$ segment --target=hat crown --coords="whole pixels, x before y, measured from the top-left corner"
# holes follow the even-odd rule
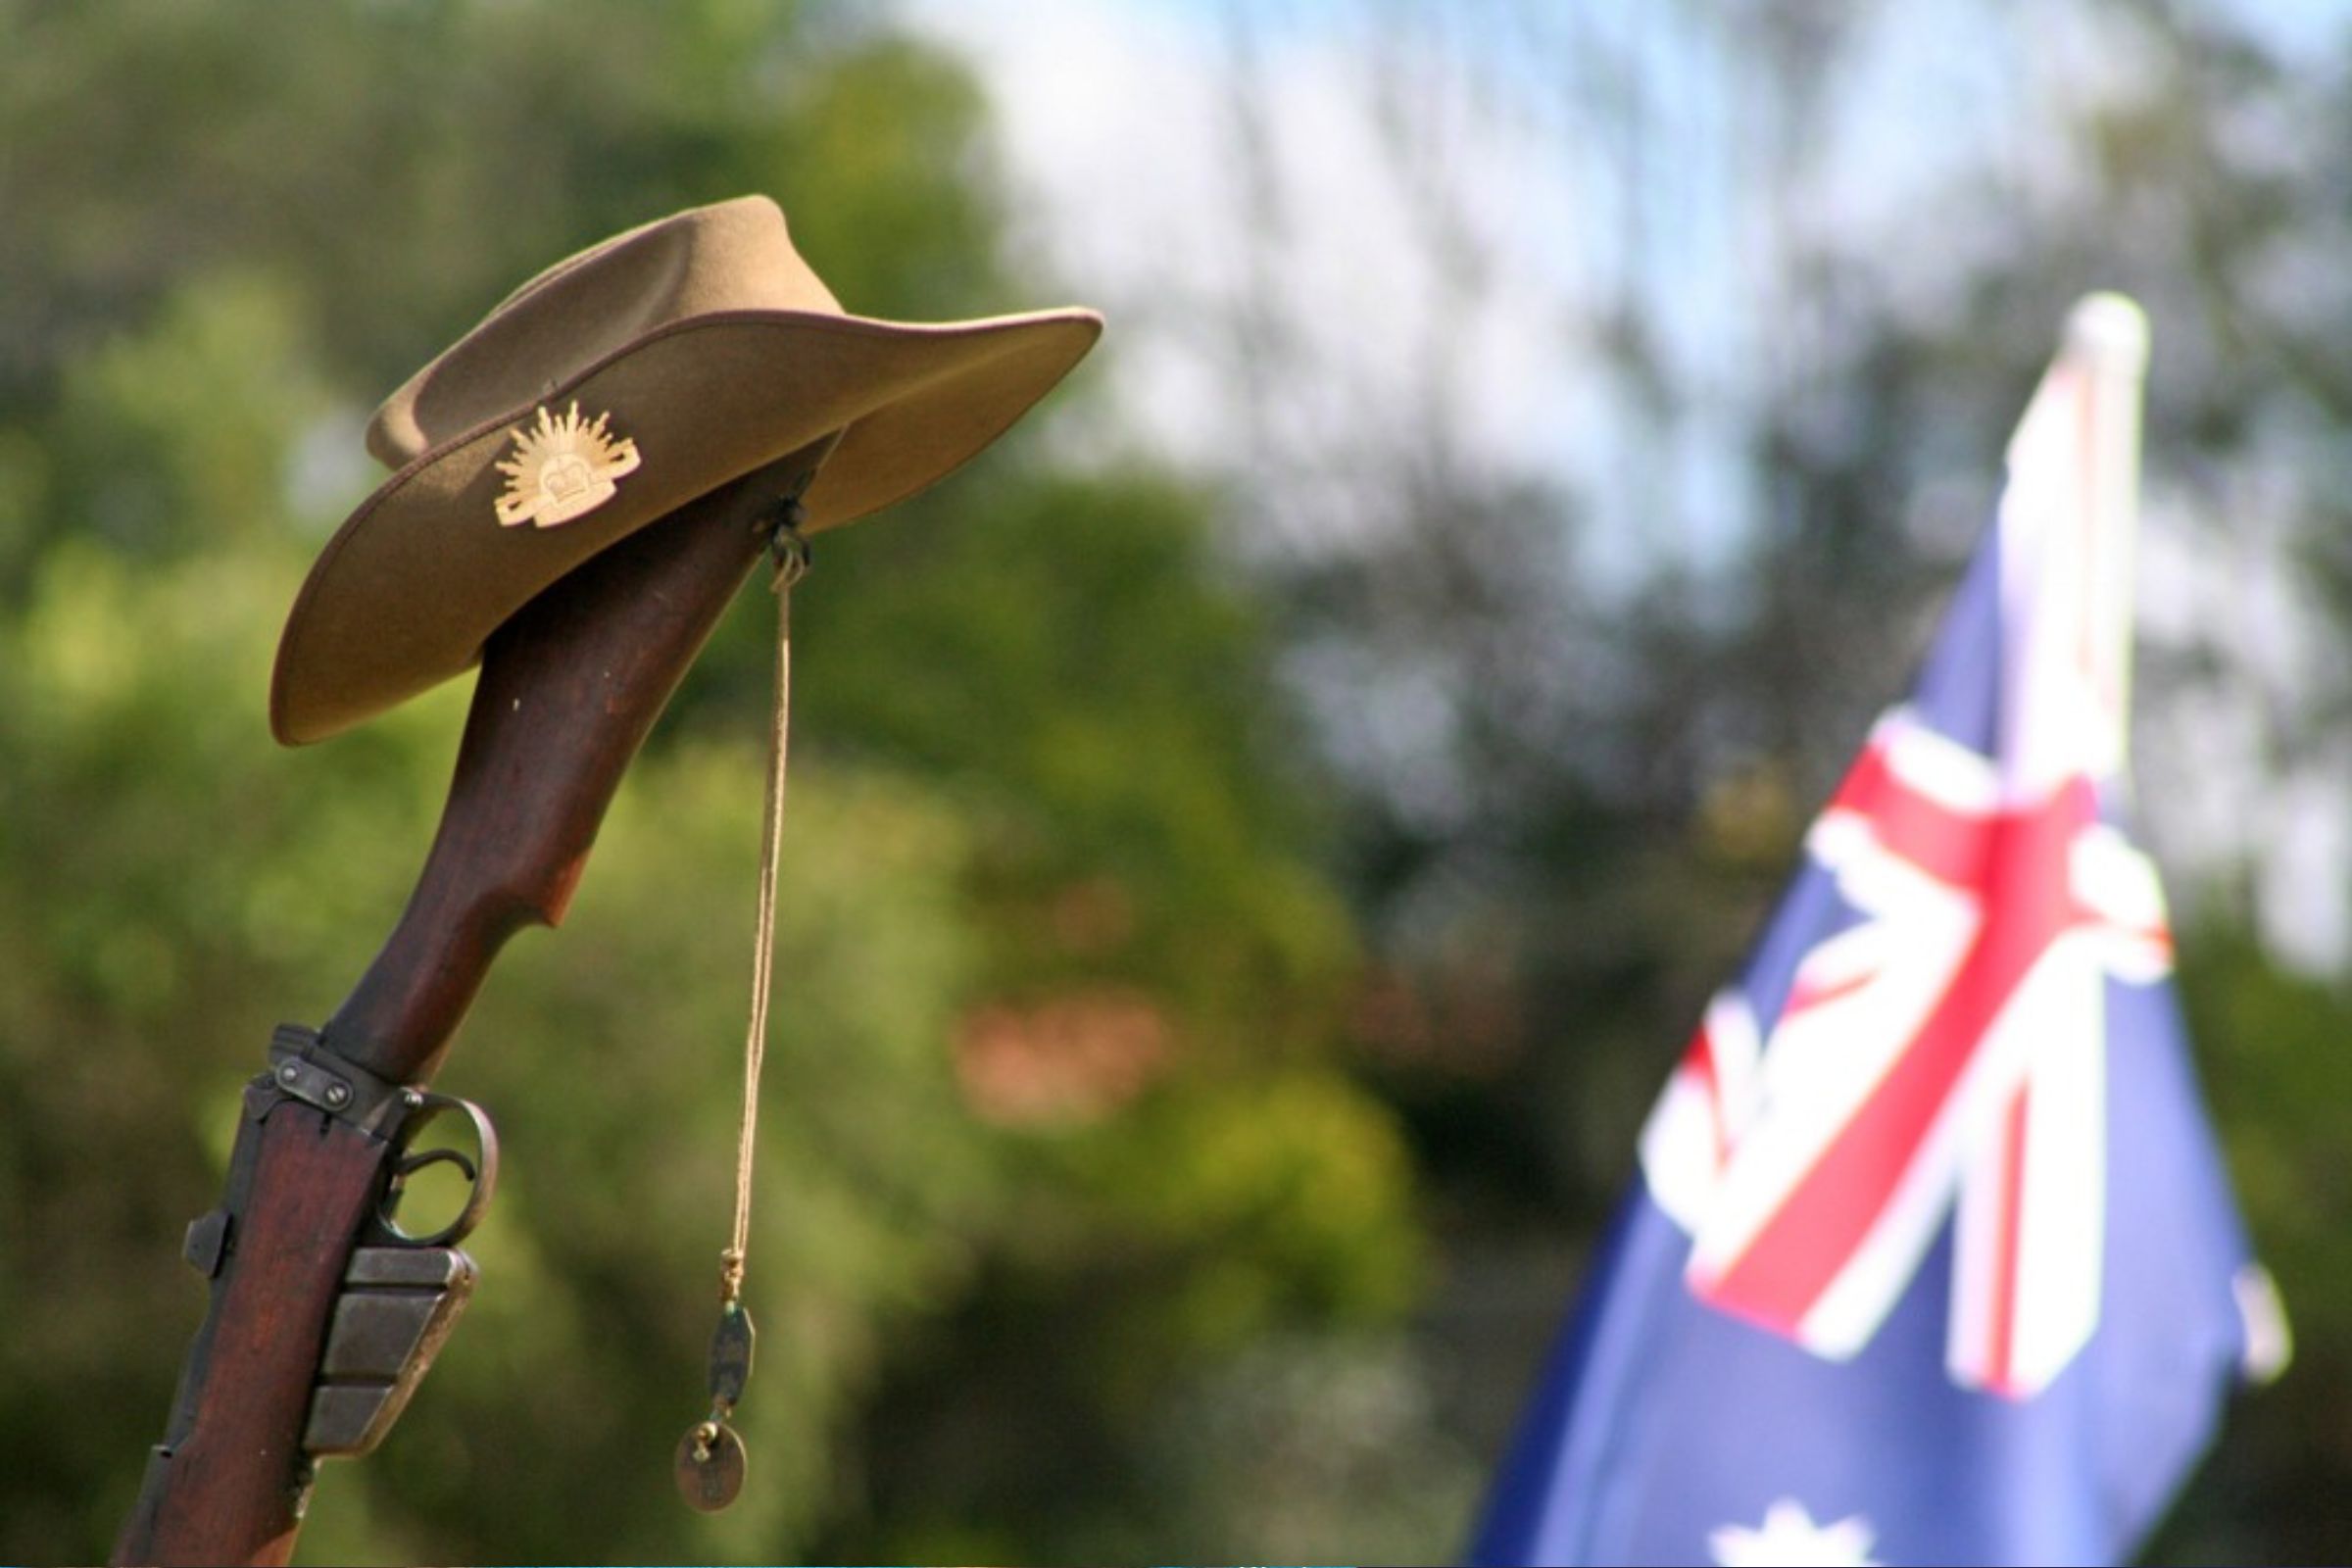
[[[553,397],[611,356],[672,322],[737,310],[787,311],[840,317],[842,306],[793,247],[781,210],[765,196],[752,196],[679,213],[615,236],[550,267],[509,295],[484,319],[388,398],[368,427],[367,447],[379,461],[396,469],[443,441]]]

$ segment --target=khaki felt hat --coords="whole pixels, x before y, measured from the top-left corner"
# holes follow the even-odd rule
[[[1002,434],[1082,358],[1102,331],[1094,312],[1068,309],[938,324],[900,323],[848,315],[792,246],[780,209],[759,196],[676,214],[608,240],[535,276],[388,399],[368,428],[368,450],[396,471],[341,525],[303,584],[279,643],[270,700],[271,731],[289,746],[328,737],[472,666],[490,633],[536,594],[597,552],[710,490],[835,431],[845,432],[805,496],[807,532],[851,522],[940,479]]]

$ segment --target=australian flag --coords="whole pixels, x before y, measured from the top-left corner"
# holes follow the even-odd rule
[[[2144,322],[2129,300],[2096,295],[2080,308],[2011,444],[1999,516],[1965,576],[1909,699],[1885,713],[1806,838],[1804,861],[1740,975],[1714,1001],[1642,1133],[1640,1181],[1618,1216],[1493,1495],[1473,1555],[1487,1563],[2101,1563],[2132,1552],[2208,1441],[2229,1389],[2284,1361],[2284,1318],[2250,1250],[2201,1110],[2170,980],[2171,945],[2160,883],[2125,824],[2129,574]]]

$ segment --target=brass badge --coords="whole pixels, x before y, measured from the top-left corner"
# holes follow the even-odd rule
[[[610,437],[606,429],[609,414],[583,423],[575,400],[563,417],[552,416],[544,405],[538,409],[536,427],[517,427],[511,432],[515,444],[514,455],[496,466],[510,477],[506,492],[495,502],[498,521],[509,528],[528,521],[543,529],[558,526],[595,510],[615,495],[617,480],[639,468],[641,459],[633,439]]]

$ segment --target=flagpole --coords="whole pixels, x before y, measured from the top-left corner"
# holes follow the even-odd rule
[[[2087,585],[2102,693],[2116,728],[2112,753],[2116,778],[2128,788],[2131,775],[2129,747],[2142,398],[2151,336],[2146,316],[2133,300],[2118,292],[2096,292],[2081,298],[2070,312],[2063,333],[2062,354],[2085,379],[2086,495],[2083,499],[2092,530],[2090,561],[2096,575]]]

